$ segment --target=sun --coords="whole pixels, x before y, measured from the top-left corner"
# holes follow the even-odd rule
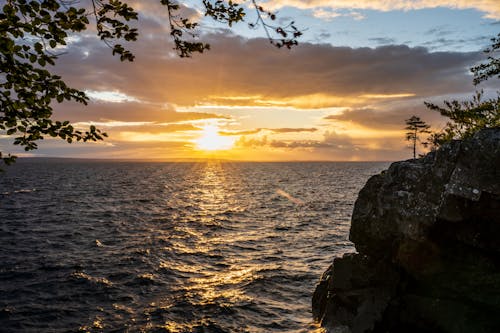
[[[195,140],[196,145],[197,149],[205,151],[230,150],[234,145],[235,140],[231,137],[227,137],[219,135],[219,127],[212,125],[208,125],[203,128],[202,136]]]

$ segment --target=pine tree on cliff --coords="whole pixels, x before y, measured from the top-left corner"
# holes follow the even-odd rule
[[[428,109],[438,112],[449,120],[441,131],[432,133],[428,139],[431,149],[435,149],[443,144],[452,140],[461,140],[471,137],[481,129],[488,128],[500,127],[500,92],[497,92],[497,96],[485,100],[483,90],[477,90],[470,100],[463,101],[453,100],[449,101],[445,100],[443,106],[427,102],[424,103]],[[488,56],[487,61],[471,68],[471,71],[474,75],[473,83],[477,86],[482,82],[491,79],[495,80],[500,80],[500,34],[495,38],[491,39],[492,45],[484,51]]]
[[[406,125],[405,129],[409,132],[406,133],[406,140],[411,142],[411,146],[409,147],[413,149],[413,159],[417,158],[416,157],[416,149],[417,141],[421,142],[425,145],[426,143],[420,140],[420,134],[430,133],[430,126],[420,119],[420,117],[414,115],[410,118],[405,120]]]
[[[474,75],[474,85],[478,85],[478,84],[491,78],[496,78],[500,79],[500,59],[499,55],[500,49],[500,32],[497,37],[491,39],[492,45],[488,48],[483,51],[488,55],[488,62],[480,64],[477,66],[471,68],[471,71]]]

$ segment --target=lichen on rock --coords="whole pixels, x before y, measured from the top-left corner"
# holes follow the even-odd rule
[[[388,170],[370,178],[359,194],[354,208],[349,239],[354,242],[357,251],[335,259],[320,280],[313,297],[313,314],[329,332],[497,332],[500,324],[500,128],[481,130],[471,139],[452,142],[420,159],[392,163]]]

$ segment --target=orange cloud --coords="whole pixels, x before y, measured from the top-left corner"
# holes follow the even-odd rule
[[[470,91],[470,79],[466,68],[480,58],[479,53],[430,52],[424,48],[414,48],[392,45],[375,48],[362,48],[338,47],[305,43],[286,53],[271,47],[266,39],[247,39],[223,33],[203,36],[213,48],[209,53],[189,59],[178,59],[168,55],[170,45],[157,35],[158,40],[141,39],[132,47],[138,58],[129,65],[111,57],[107,48],[95,38],[83,38],[72,45],[67,54],[61,57],[57,69],[71,85],[91,91],[121,92],[119,97],[129,96],[134,99],[155,105],[166,103],[180,106],[211,105],[289,106],[299,108],[317,108],[360,105],[360,99],[403,98],[412,95],[423,97]],[[74,63],[83,50],[90,50],[88,55],[75,68]],[[135,112],[147,116],[146,112]],[[103,104],[102,108],[111,109]]]
[[[248,135],[257,134],[263,131],[267,131],[275,133],[289,133],[312,132],[316,132],[318,128],[259,128],[257,129],[248,130],[232,131],[219,131],[219,135],[228,136]]]
[[[127,156],[188,157],[193,153],[193,143],[205,123],[217,123],[221,129],[217,134],[237,137],[238,143],[233,153],[240,159],[265,157],[270,160],[283,158],[287,152],[304,159],[368,159],[380,152],[379,159],[397,155],[404,147],[404,140],[397,132],[407,115],[418,108],[407,108],[417,99],[420,106],[423,99],[471,91],[470,78],[466,68],[480,58],[479,53],[439,52],[433,53],[424,48],[391,45],[375,48],[355,48],[303,43],[288,52],[270,47],[266,39],[247,39],[226,33],[208,34],[203,37],[213,46],[209,53],[189,59],[172,58],[171,46],[158,27],[161,23],[145,15],[141,22],[147,26],[145,36],[131,46],[137,57],[134,63],[122,63],[110,55],[110,50],[95,38],[84,37],[73,42],[55,69],[71,86],[92,92],[93,98],[87,107],[71,103],[56,104],[55,119],[98,125],[111,134],[106,145],[83,148],[79,146],[56,146],[62,153],[77,148],[79,153],[95,151],[97,157]],[[335,108],[346,111],[331,116]],[[389,129],[390,137],[381,137]],[[50,148],[39,152],[51,154]]]

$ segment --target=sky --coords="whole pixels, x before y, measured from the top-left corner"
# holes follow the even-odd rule
[[[85,33],[71,36],[67,47],[53,69],[71,86],[85,91],[90,98],[89,106],[68,102],[55,105],[54,119],[73,121],[76,127],[84,128],[93,124],[110,135],[102,142],[69,145],[63,141],[47,138],[40,143],[39,149],[28,154],[11,146],[9,137],[0,136],[0,151],[14,153],[20,156],[173,160],[208,158],[251,161],[391,161],[410,158],[412,153],[404,136],[404,120],[416,114],[438,131],[446,120],[424,106],[423,101],[439,103],[452,98],[467,99],[477,89],[484,89],[487,96],[500,89],[499,79],[474,88],[469,68],[485,58],[483,50],[500,31],[500,2],[496,0],[294,0],[260,1],[261,5],[277,13],[279,22],[293,21],[305,33],[292,50],[278,49],[270,45],[262,28],[251,29],[247,26],[256,19],[249,1],[242,4],[248,13],[244,22],[230,28],[205,18],[200,0],[183,1],[182,14],[200,22],[199,38],[211,44],[211,50],[188,59],[177,58],[170,38],[166,10],[156,1],[129,1],[139,12],[139,40],[127,45],[137,57],[133,63],[120,62],[90,29]]]

